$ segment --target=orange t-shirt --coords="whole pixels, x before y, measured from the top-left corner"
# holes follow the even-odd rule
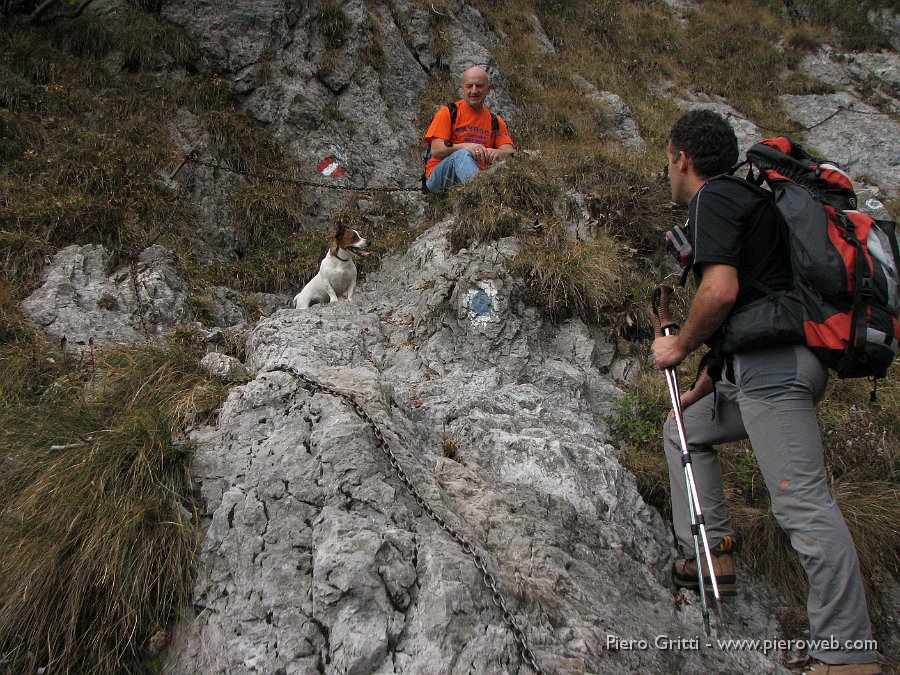
[[[476,114],[462,98],[456,102],[457,114],[454,129],[450,129],[450,113],[448,107],[444,106],[436,112],[426,133],[425,140],[429,147],[433,139],[438,138],[450,141],[454,144],[469,143],[477,143],[492,148],[497,148],[506,144],[513,144],[505,121],[498,116],[498,132],[495,138],[491,141],[491,116],[489,110],[485,107]],[[426,178],[441,160],[430,156],[426,164],[425,170]],[[480,162],[479,167],[483,169],[487,168],[488,164]]]

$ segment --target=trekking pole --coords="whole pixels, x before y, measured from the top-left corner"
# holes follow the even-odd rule
[[[722,621],[721,600],[715,573],[713,568],[712,553],[709,544],[693,472],[691,457],[686,439],[676,367],[665,368],[665,374],[682,452],[681,456],[687,492],[697,571],[704,628],[706,635],[710,636],[710,620],[700,555],[700,545],[702,540],[703,551],[710,574],[710,581],[716,613],[721,626]],[[672,288],[661,284],[652,293],[652,320],[657,336],[671,336],[677,328],[677,324],[671,320],[669,312],[669,301]]]

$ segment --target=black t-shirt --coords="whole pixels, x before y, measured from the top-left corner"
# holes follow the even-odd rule
[[[791,288],[790,254],[783,227],[770,192],[741,179],[728,176],[722,176],[710,180],[700,189],[689,204],[688,228],[694,252],[694,264],[698,282],[702,271],[698,271],[698,266],[708,263],[727,264],[738,268],[740,288],[734,308],[738,308],[767,294],[748,281],[748,275],[773,292]]]

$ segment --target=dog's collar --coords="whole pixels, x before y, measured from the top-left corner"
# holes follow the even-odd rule
[[[340,256],[336,253],[334,254],[337,259],[343,262],[346,262],[352,259],[352,255],[351,254],[351,258],[345,259],[340,258]]]

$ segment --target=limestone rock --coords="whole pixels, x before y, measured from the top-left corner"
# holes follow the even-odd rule
[[[178,189],[188,196],[197,213],[197,227],[189,229],[186,233],[192,249],[196,251],[201,266],[234,262],[245,249],[246,241],[231,225],[231,208],[228,202],[229,191],[239,185],[242,179],[237,174],[227,171],[219,171],[209,166],[188,162],[179,171],[174,182]],[[197,158],[210,163],[219,163],[213,152],[211,141],[202,129],[195,115],[186,109],[179,109],[170,126],[171,135],[182,157],[187,157],[191,152]]]
[[[894,50],[900,51],[900,14],[894,9],[887,7],[870,10],[868,13],[869,22],[880,32],[888,38]]]
[[[249,293],[248,298],[249,302],[258,312],[264,316],[269,316],[277,310],[289,307],[292,297],[284,294],[260,293]]]
[[[900,112],[900,101],[897,96],[900,91],[900,56],[892,52],[869,53],[862,52],[846,54],[840,53],[828,45],[823,45],[818,52],[808,55],[801,61],[800,68],[807,73],[829,85],[852,94],[857,98],[862,99],[864,90],[872,97],[880,98],[883,108],[895,113]]]
[[[803,134],[803,142],[822,156],[836,162],[856,180],[863,176],[883,190],[890,198],[900,194],[900,146],[895,140],[900,137],[900,124],[893,119],[845,92],[826,95],[784,95],[782,99],[792,118],[804,126],[817,125]]]
[[[241,296],[234,290],[224,286],[217,286],[212,289],[209,297],[210,303],[210,318],[215,326],[227,327],[250,323],[250,314]]]
[[[576,75],[573,79],[573,83],[588,99],[596,102],[608,112],[608,127],[602,131],[605,139],[614,141],[623,147],[640,153],[646,149],[646,143],[640,134],[632,112],[620,96],[608,91],[601,92],[586,78]]]
[[[742,156],[754,144],[765,137],[761,130],[751,121],[730,105],[721,97],[695,93],[688,94],[689,98],[682,98],[673,92],[672,97],[676,104],[686,111],[697,109],[707,109],[712,110],[727,119],[735,131],[739,144],[739,150]]]
[[[515,643],[472,558],[421,506],[425,504],[480,553],[542,665],[550,672],[786,672],[775,659],[756,652],[728,652],[706,648],[699,638],[696,649],[621,650],[615,639],[697,638],[703,634],[696,604],[674,605],[666,578],[671,553],[668,534],[658,515],[644,504],[610,440],[605,419],[618,390],[607,374],[613,351],[600,333],[576,320],[554,327],[521,302],[522,284],[506,274],[501,262],[518,249],[514,240],[450,254],[446,222],[422,234],[403,258],[385,263],[353,301],[278,312],[260,322],[247,341],[246,362],[254,379],[231,390],[217,426],[193,430],[195,473],[202,499],[204,529],[194,596],[194,614],[186,617],[165,665],[167,672],[402,673],[524,672]],[[742,579],[742,596],[728,611],[722,636],[763,637],[775,635],[774,606],[754,581]],[[394,457],[387,457],[371,427],[347,400],[295,378],[285,367],[352,397],[377,425]],[[417,501],[407,491],[395,463],[420,495]]]
[[[698,6],[698,0],[665,0],[666,4],[671,8],[674,15],[681,23],[686,24],[687,22],[687,14],[692,11],[696,10]]]
[[[781,98],[791,118],[804,127],[811,127],[801,133],[793,134],[811,153],[825,157],[841,166],[860,184],[877,186],[889,199],[900,194],[900,148],[894,139],[900,137],[900,125],[892,117],[865,103],[848,90],[832,94],[814,95],[785,95]],[[686,94],[677,90],[672,82],[657,86],[658,92],[669,97],[684,110],[711,109],[728,119],[737,134],[742,157],[750,146],[767,136],[778,135],[759,128],[720,97],[701,94]],[[835,63],[817,61],[821,69],[812,68],[814,73],[827,78],[851,77],[850,71],[835,69]]]
[[[397,2],[397,12],[380,2],[371,9],[361,0],[338,3],[344,26],[332,34],[323,32],[320,3],[259,2],[251,8],[244,3],[225,0],[206,2],[175,0],[165,6],[164,15],[194,33],[209,65],[245,96],[245,111],[263,123],[299,163],[304,179],[328,185],[416,186],[421,170],[419,153],[411,149],[420,146],[419,102],[427,87],[426,72],[422,63],[430,43],[425,10]],[[310,192],[307,208],[312,222],[323,222],[331,213],[345,206],[347,193],[319,188]],[[323,177],[318,171],[318,163],[328,156],[338,160],[347,172],[340,178]]]
[[[557,54],[556,50],[552,42],[546,33],[537,15],[532,13],[526,17],[532,29],[535,41],[538,47],[546,54]]]
[[[464,4],[458,11],[455,21],[451,23],[449,31],[451,43],[453,48],[450,65],[451,71],[457,83],[465,70],[474,65],[485,65],[490,77],[493,90],[488,96],[485,103],[493,112],[500,115],[508,122],[514,119],[519,110],[508,91],[508,86],[495,60],[490,52],[490,48],[504,38],[492,33],[480,13],[468,4]]]
[[[90,344],[105,346],[146,340],[193,319],[188,304],[188,288],[180,274],[175,256],[164,248],[155,245],[143,250],[133,268],[129,263],[114,268],[110,255],[102,245],[73,246],[58,251],[45,271],[43,283],[23,303],[24,312],[49,336],[57,340],[65,337],[70,349],[87,349]]]
[[[245,366],[236,358],[223,354],[215,352],[210,352],[201,359],[201,365],[214,377],[225,382],[238,382],[244,380],[248,377],[249,373]]]

